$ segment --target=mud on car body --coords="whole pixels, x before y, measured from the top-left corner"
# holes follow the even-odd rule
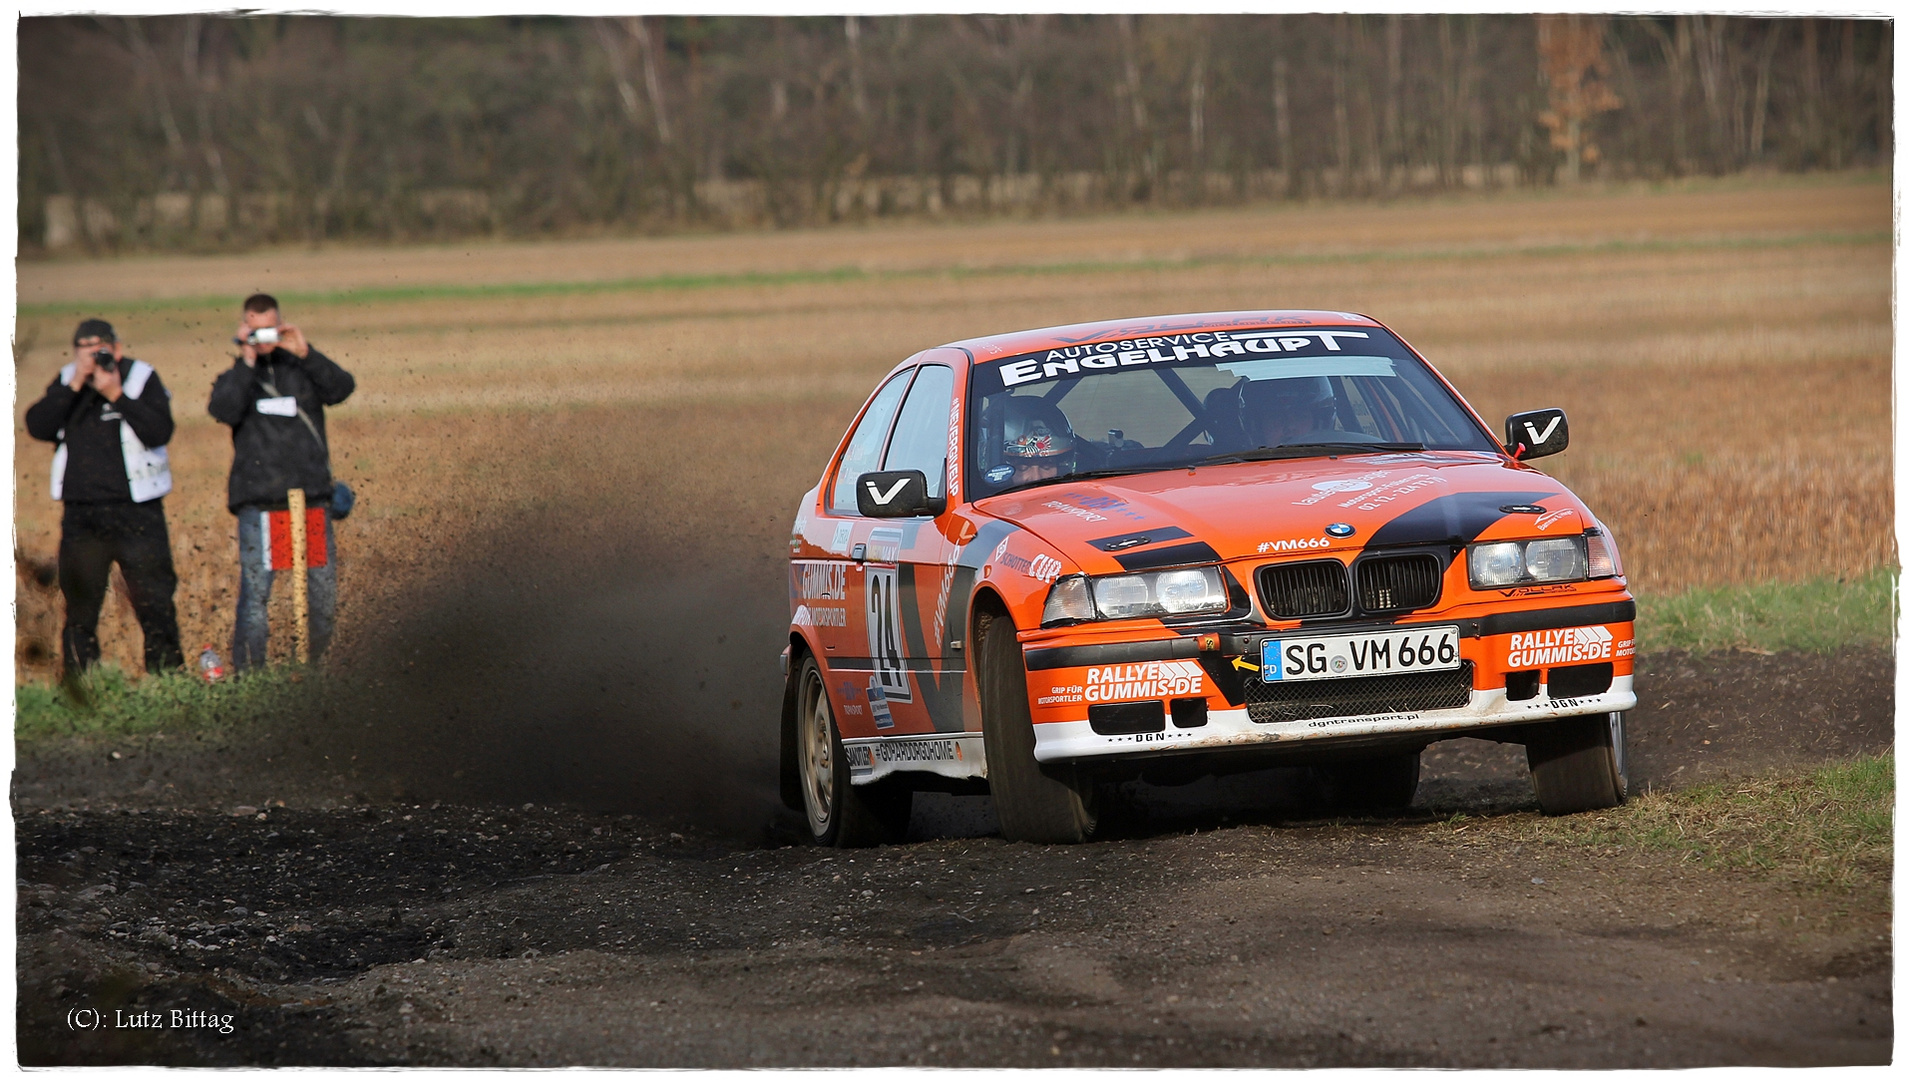
[[[1416,791],[1420,751],[1434,741],[1463,735],[1525,744],[1540,805],[1556,814],[1614,805],[1625,798],[1624,713],[1633,707],[1634,608],[1610,530],[1562,484],[1527,463],[1568,445],[1568,421],[1556,408],[1512,415],[1501,441],[1426,360],[1375,319],[1336,311],[1265,311],[1195,314],[1058,327],[957,342],[913,355],[881,381],[799,508],[791,541],[791,610],[782,729],[782,795],[821,843],[864,844],[900,836],[914,790],[990,791],[1008,838],[1066,842],[1087,838],[1115,783],[1136,777],[1166,783],[1281,764],[1310,765],[1319,797],[1339,805],[1406,805]]]

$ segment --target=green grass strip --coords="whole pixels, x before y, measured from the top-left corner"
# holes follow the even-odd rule
[[[21,743],[64,738],[111,738],[142,734],[215,731],[266,717],[285,708],[302,689],[294,680],[302,677],[289,668],[274,668],[209,684],[186,672],[148,677],[134,682],[115,666],[100,665],[83,676],[76,687],[29,685],[16,687],[16,739]]]
[[[1470,824],[1493,838],[1591,849],[1594,854],[1617,854],[1627,850],[1677,853],[1706,867],[1744,871],[1812,888],[1888,890],[1893,862],[1894,754],[1886,753],[1823,766],[1799,775],[1718,781],[1675,792],[1647,792],[1612,810],[1553,818],[1524,815],[1495,819],[1451,819],[1439,827],[1450,830]]]
[[[854,267],[776,272],[659,275],[622,279],[481,284],[427,284],[278,294],[284,302],[308,306],[414,302],[434,300],[528,298],[625,292],[668,292],[816,284],[958,280],[1022,276],[1061,276],[1132,272],[1160,272],[1222,267],[1298,267],[1393,262],[1479,260],[1521,256],[1550,258],[1585,255],[1714,250],[1760,250],[1813,245],[1866,245],[1892,242],[1889,231],[1849,233],[1813,233],[1790,236],[1731,237],[1685,240],[1616,240],[1522,246],[1245,255],[1214,255],[1169,259],[1091,260],[1060,263],[870,271]],[[21,316],[69,316],[98,311],[125,313],[225,307],[233,301],[224,295],[186,298],[163,298],[102,304],[65,301],[19,305]]]
[[[1676,648],[1702,653],[1734,648],[1828,652],[1852,646],[1886,646],[1893,639],[1897,571],[1885,567],[1860,578],[1698,589],[1672,596],[1639,596],[1638,634],[1641,653]],[[16,688],[16,737],[23,741],[65,737],[111,737],[167,731],[208,731],[263,717],[284,707],[296,691],[294,670],[279,667],[209,685],[186,673],[130,680],[114,666],[100,666],[83,678],[75,691],[57,686],[29,685]]]
[[[1744,648],[1774,652],[1787,650],[1829,652],[1852,646],[1886,646],[1892,641],[1896,618],[1896,570],[1883,567],[1863,577],[1695,589],[1668,597],[1641,593],[1638,598],[1638,649],[1643,652],[1674,648],[1697,652]]]

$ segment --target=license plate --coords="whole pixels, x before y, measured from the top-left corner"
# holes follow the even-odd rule
[[[1267,682],[1285,682],[1395,674],[1414,671],[1447,670],[1460,666],[1458,627],[1437,625],[1363,634],[1275,638],[1263,641],[1260,678]]]

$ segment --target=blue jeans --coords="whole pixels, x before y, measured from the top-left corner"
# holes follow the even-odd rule
[[[241,671],[265,665],[268,636],[268,602],[277,572],[266,568],[260,506],[244,506],[237,513],[241,571],[232,653],[233,669]],[[321,657],[329,643],[335,621],[337,550],[331,517],[326,517],[327,566],[306,569],[309,623],[309,656],[314,663]]]

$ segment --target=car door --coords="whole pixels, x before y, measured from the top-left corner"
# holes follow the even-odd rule
[[[843,737],[875,736],[894,725],[883,701],[869,700],[869,677],[872,664],[866,615],[869,602],[865,563],[874,523],[857,513],[854,483],[860,473],[879,470],[890,430],[916,370],[911,368],[895,373],[872,398],[847,440],[833,472],[826,476],[808,535],[826,550],[826,558],[794,560],[791,565],[791,587],[799,621],[806,621],[819,648],[818,658]]]
[[[950,641],[961,638],[967,590],[959,588],[962,570],[955,565],[957,549],[933,517],[884,520],[871,534],[888,543],[872,543],[868,550],[866,612],[874,679],[895,722],[886,735],[962,731],[961,679],[966,666]],[[923,363],[913,381],[892,432],[881,468],[886,471],[917,469],[927,477],[930,498],[946,496],[949,460],[959,420],[953,414],[955,371],[946,365]]]

